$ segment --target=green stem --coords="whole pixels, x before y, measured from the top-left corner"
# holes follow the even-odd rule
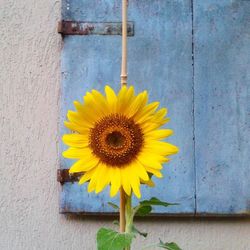
[[[125,213],[126,223],[125,232],[127,233],[131,233],[132,231],[133,222],[133,218],[132,201],[132,197],[130,196],[126,196]]]
[[[129,195],[126,195],[125,212],[126,224],[125,231],[126,233],[130,233],[132,232],[133,224],[133,219],[134,217],[132,205],[132,195],[128,196]],[[126,250],[130,250],[132,248],[128,247],[127,246]]]

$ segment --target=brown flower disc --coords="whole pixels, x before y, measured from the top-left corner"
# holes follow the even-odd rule
[[[94,154],[104,163],[114,166],[118,166],[120,167],[129,163],[136,158],[142,147],[143,143],[143,134],[141,129],[139,125],[134,122],[133,119],[125,117],[124,115],[116,114],[111,114],[99,120],[94,126],[91,130],[90,135],[90,146]]]

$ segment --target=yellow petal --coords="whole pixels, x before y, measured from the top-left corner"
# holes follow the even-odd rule
[[[66,127],[71,130],[77,132],[81,134],[85,134],[89,133],[89,129],[85,127],[77,125],[77,124],[71,122],[65,121],[64,123],[65,127]]]
[[[117,103],[117,97],[114,91],[111,87],[107,86],[105,86],[105,90],[107,101],[111,110],[111,112],[115,112]]]
[[[140,185],[140,181],[138,176],[133,173],[133,169],[130,167],[131,168],[128,168],[129,173],[130,171],[129,179],[130,177],[130,183],[133,191],[137,198],[141,198]]]
[[[94,168],[84,174],[80,179],[78,184],[81,185],[85,183],[86,181],[90,180],[92,176],[96,169],[97,168]]]
[[[97,158],[93,156],[92,158],[87,160],[85,159],[78,160],[77,162],[72,165],[69,171],[69,173],[74,173],[85,172],[90,170],[95,167],[96,167],[97,163],[98,165],[99,159],[97,159]]]
[[[105,165],[106,164],[100,163],[100,169],[97,182],[96,188],[95,192],[98,193],[102,191],[110,182],[110,168]]]
[[[164,163],[166,163],[170,161],[170,159],[166,157],[164,157],[162,161]]]
[[[73,147],[77,147],[81,148],[83,147],[87,147],[89,144],[88,136],[83,135],[79,134],[65,134],[64,136],[63,134],[62,141],[67,145]]]
[[[151,146],[146,144],[145,143],[144,147],[140,153],[137,157],[142,162],[149,162],[151,163],[155,162],[164,163],[169,161],[169,159],[162,155],[161,155],[156,151],[153,152],[152,150],[147,148],[147,146]]]
[[[126,95],[128,89],[127,86],[125,86],[123,85],[120,90],[117,96],[118,99],[124,99]]]
[[[76,124],[83,128],[89,128],[93,127],[93,123],[91,123],[85,119],[84,118],[80,113],[74,112],[70,110],[69,110],[67,114],[67,117],[70,122],[71,120],[71,122]]]
[[[129,117],[133,117],[137,112],[141,112],[140,111],[146,104],[148,99],[148,95],[146,91],[145,91],[141,93],[135,97],[135,98],[129,107],[125,110],[125,114]]]
[[[161,109],[157,111],[154,115],[154,117],[156,120],[163,119],[166,115],[168,111],[167,108],[161,108]]]
[[[85,96],[83,98],[83,102],[84,100],[83,106],[92,106],[93,105],[92,101],[93,103],[93,99],[92,96],[90,92],[86,92]]]
[[[136,173],[139,178],[145,181],[146,181],[150,178],[149,177],[146,170],[142,164],[141,165],[140,161],[136,160],[135,163],[131,164],[133,166],[131,166],[133,169],[134,173]]]
[[[142,128],[143,128],[144,132],[148,132],[152,130],[156,129],[168,122],[170,120],[169,118],[165,118],[166,113],[167,115],[167,110],[166,108],[162,108],[153,114],[147,122],[141,124]]]
[[[124,113],[124,108],[125,110],[127,106],[125,102],[128,100],[126,100],[127,90],[127,86],[122,86],[117,96],[117,112],[120,113]]]
[[[130,195],[131,193],[131,187],[129,179],[130,179],[130,173],[127,171],[128,167],[123,167],[122,169],[121,167],[121,172],[122,186],[127,195]]]
[[[90,127],[93,127],[94,124],[97,119],[97,116],[95,112],[94,111],[93,106],[89,105],[83,105],[79,102],[78,101],[74,101],[74,105],[78,113],[84,118],[86,123],[88,122],[90,125]]]
[[[141,129],[142,128],[144,134],[146,134],[151,131],[155,130],[159,128],[165,124],[169,121],[169,118],[156,120],[153,120],[153,122],[152,122],[152,118],[150,118],[150,121],[145,122],[141,124],[140,125]]]
[[[169,129],[163,129],[159,130],[155,130],[151,131],[146,134],[145,135],[146,140],[147,138],[151,139],[160,140],[165,138],[173,134],[173,130]]]
[[[116,195],[119,190],[121,186],[121,179],[120,168],[116,167],[112,167],[111,179],[111,183],[110,196],[112,197]]]
[[[151,173],[157,177],[158,178],[162,178],[163,176],[161,172],[157,170],[152,168],[146,167],[146,170],[150,173]]]
[[[175,154],[179,151],[178,147],[175,146],[169,143],[160,141],[157,141],[153,142],[149,143],[151,144],[146,144],[145,147],[146,148],[152,151],[152,153],[157,153],[161,155],[167,156],[168,155]]]
[[[87,148],[74,148],[72,147],[68,149],[61,154],[66,158],[73,159],[88,158],[88,159],[91,158],[92,154],[91,150],[90,149],[86,147]]]
[[[128,88],[125,86],[123,86],[118,94],[117,103],[117,112],[124,113],[125,111],[131,104],[135,98],[134,94],[134,90],[133,86],[131,86]]]
[[[92,90],[92,91],[90,94],[88,91],[84,97],[84,105],[82,105],[82,108],[79,104],[78,106],[78,109],[81,114],[83,114],[86,119],[92,121],[90,122],[94,123],[98,120],[106,115],[107,115],[114,111],[112,111],[110,106],[108,102],[105,98],[100,92],[96,90]]]
[[[151,103],[142,108],[140,112],[138,112],[134,118],[137,124],[138,123],[140,124],[147,121],[152,115],[158,107],[159,106],[159,102],[154,102],[152,103]]]
[[[150,153],[147,157],[145,154],[141,154],[143,155],[138,156],[138,159],[140,163],[144,166],[160,170],[162,169],[162,165],[159,161],[158,158],[159,160],[158,156],[155,160],[152,156],[150,158]]]
[[[99,174],[101,170],[100,165],[99,163],[98,165],[95,169],[95,171],[92,176],[88,186],[88,191],[89,193],[94,191],[96,187],[98,179]]]
[[[101,93],[96,90],[92,90],[92,94],[94,99],[95,107],[95,109],[98,109],[102,114],[103,115],[107,114],[108,110],[108,108],[107,104],[108,104],[105,98]]]

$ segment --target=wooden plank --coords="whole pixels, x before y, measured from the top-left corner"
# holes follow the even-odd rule
[[[129,83],[133,84],[138,92],[147,89],[150,94],[150,101],[159,100],[163,106],[168,106],[171,121],[167,127],[175,129],[175,135],[169,140],[180,147],[180,153],[173,157],[172,162],[165,167],[164,172],[165,179],[156,180],[156,189],[143,188],[143,198],[154,196],[164,200],[181,203],[180,205],[169,209],[159,208],[156,212],[160,214],[193,214],[195,202],[194,161],[193,131],[192,68],[192,29],[191,6],[189,0],[168,1],[164,0],[149,1],[145,0],[129,0],[129,21],[133,21],[135,26],[135,35],[128,38],[128,67]],[[61,100],[62,104],[61,113],[61,134],[68,132],[63,126],[63,120],[65,119],[67,110],[73,108],[72,102],[76,99],[81,101],[84,94],[93,88],[103,91],[105,84],[109,84],[117,90],[119,90],[121,54],[121,38],[117,36],[66,36],[64,40],[64,45],[62,53],[62,93]],[[121,20],[121,1],[115,0],[75,0],[67,1],[63,0],[63,19],[93,22],[117,22]],[[108,190],[98,195],[87,193],[86,186],[80,186],[76,183],[65,183],[62,187],[60,206],[61,212],[107,213],[113,211],[105,203],[110,200]],[[61,168],[69,168],[73,161],[60,158]],[[60,152],[66,149],[65,145],[60,144]]]
[[[250,85],[250,1],[237,1],[195,0],[194,5],[194,53],[195,63],[194,67],[195,109],[195,154],[197,174],[197,212],[203,214],[248,214],[250,209]]]

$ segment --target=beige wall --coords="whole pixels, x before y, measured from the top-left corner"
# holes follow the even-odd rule
[[[106,219],[85,218],[81,219],[69,218],[58,214],[58,206],[59,186],[56,180],[56,171],[58,164],[57,150],[60,82],[60,66],[59,62],[61,46],[61,37],[56,32],[56,26],[60,12],[60,1],[50,0],[0,0],[0,60],[0,80],[0,191],[0,249],[6,250],[53,249],[78,249],[95,250],[95,234],[99,226],[112,223]],[[190,219],[182,220],[161,220],[155,221],[139,222],[141,229],[152,233],[150,239],[159,237],[176,241],[186,250],[227,249],[250,250],[250,221],[242,220],[194,220]],[[140,250],[140,246],[138,242],[133,249]]]

